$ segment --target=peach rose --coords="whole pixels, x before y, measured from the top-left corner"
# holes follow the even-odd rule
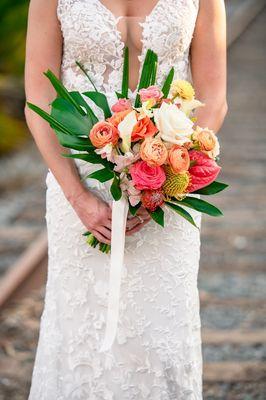
[[[167,149],[163,142],[159,139],[149,137],[145,139],[141,145],[140,150],[140,156],[142,160],[146,161],[149,166],[159,166],[165,163],[166,160],[168,155]]]
[[[158,129],[157,128],[154,124],[149,117],[145,117],[141,119],[140,119],[134,127],[132,132],[131,139],[132,143],[137,141],[146,138],[144,137],[149,137],[153,136],[157,133]]]
[[[184,147],[177,145],[173,145],[169,151],[168,156],[168,160],[172,170],[175,173],[180,173],[188,170],[190,165],[190,159],[188,150]]]
[[[162,186],[166,179],[166,176],[164,170],[161,166],[151,167],[144,161],[137,161],[137,162],[131,166],[129,171],[130,173],[135,187],[140,190],[147,189],[158,189]]]
[[[126,115],[130,113],[133,110],[129,109],[128,109],[123,111],[117,112],[116,113],[111,116],[113,117],[108,118],[107,121],[116,127],[118,127],[119,123],[122,122]]]
[[[107,144],[111,143],[114,145],[118,142],[119,136],[118,130],[116,127],[109,123],[105,121],[101,121],[101,122],[96,123],[91,130],[89,134],[89,137],[93,145],[98,148],[102,148],[103,147]]]
[[[124,98],[120,98],[111,108],[113,112],[119,112],[131,109],[131,104],[129,100]]]
[[[197,125],[196,129],[193,134],[193,142],[194,140],[199,143],[198,144],[201,151],[202,151],[206,154],[211,158],[216,158],[219,154],[219,143],[217,138],[214,132],[213,131],[206,128],[203,129],[198,126]]]
[[[154,100],[155,102],[155,103],[160,100],[161,97],[163,97],[163,93],[161,91],[159,87],[154,85],[147,88],[144,88],[139,91],[140,98],[142,103],[147,101],[150,100]]]

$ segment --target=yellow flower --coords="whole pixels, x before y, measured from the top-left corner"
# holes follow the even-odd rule
[[[188,172],[186,171],[182,173],[177,173],[179,174],[173,173],[173,172],[170,166],[166,166],[164,169],[166,174],[166,180],[163,186],[163,190],[166,197],[174,197],[179,200],[181,200],[184,196],[189,185],[190,181],[190,176]]]
[[[174,80],[171,85],[171,94],[174,98],[178,96],[186,100],[190,100],[190,101],[194,99],[195,93],[194,89],[190,83],[188,81],[184,80]]]

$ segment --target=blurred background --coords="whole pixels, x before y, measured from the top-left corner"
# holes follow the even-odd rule
[[[204,399],[244,399],[266,399],[266,281],[265,277],[266,261],[265,233],[266,227],[265,197],[266,193],[266,112],[266,0],[226,0],[228,28],[228,95],[229,111],[224,125],[219,134],[222,147],[221,163],[223,168],[222,180],[230,184],[230,188],[217,196],[215,203],[224,210],[225,216],[221,219],[204,218],[202,228],[202,253],[199,276],[204,364]],[[27,400],[38,335],[39,321],[43,305],[43,297],[47,260],[47,246],[45,228],[45,178],[47,169],[43,163],[24,122],[24,102],[23,77],[25,40],[28,0],[1,0],[0,7],[0,233],[0,400]]]

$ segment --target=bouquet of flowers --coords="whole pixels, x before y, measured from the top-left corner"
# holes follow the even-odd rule
[[[226,188],[226,184],[214,181],[221,170],[216,161],[219,154],[219,142],[213,131],[195,125],[192,114],[195,109],[204,105],[196,99],[193,87],[187,80],[173,80],[174,68],[170,70],[162,88],[155,85],[156,77],[157,56],[153,51],[148,50],[144,61],[136,99],[134,105],[128,100],[129,69],[128,64],[128,49],[125,53],[121,93],[116,93],[118,100],[110,109],[106,96],[98,91],[94,84],[95,91],[81,93],[77,92],[69,92],[50,70],[45,73],[57,92],[57,98],[51,103],[51,114],[47,113],[31,103],[27,105],[49,122],[62,146],[80,151],[80,154],[62,154],[66,157],[77,158],[92,163],[100,164],[104,167],[86,176],[103,182],[113,180],[110,188],[113,199],[117,202],[123,194],[128,198],[130,214],[135,215],[141,204],[147,209],[154,221],[164,226],[164,206],[169,207],[192,224],[196,226],[192,216],[182,205],[212,216],[219,216],[223,213],[212,204],[189,194],[212,195]],[[87,242],[94,247],[98,245],[101,251],[109,252],[110,246],[99,242],[90,232],[86,232]],[[86,101],[86,97],[92,100],[103,112],[105,119],[100,121]],[[91,79],[81,64],[77,63],[92,84]]]
[[[128,96],[129,68],[128,49],[125,50],[121,93],[116,92],[117,102],[110,107],[106,95],[98,91],[83,65],[77,63],[93,86],[95,90],[81,93],[77,91],[69,92],[49,69],[45,74],[57,92],[57,97],[51,104],[51,114],[28,102],[29,107],[49,122],[62,146],[77,152],[63,154],[64,157],[80,159],[86,162],[101,165],[100,169],[89,174],[83,179],[92,178],[102,182],[110,181],[110,191],[113,198],[112,216],[111,261],[108,312],[105,339],[100,351],[109,349],[115,337],[118,318],[119,296],[125,237],[125,225],[128,211],[134,216],[141,205],[145,207],[155,222],[164,227],[164,208],[168,207],[196,227],[195,221],[187,209],[193,209],[212,216],[221,216],[222,212],[216,207],[208,202],[190,194],[213,195],[225,189],[228,185],[215,181],[221,169],[217,162],[219,151],[219,144],[216,135],[209,128],[197,126],[193,113],[196,108],[204,106],[195,96],[194,89],[188,81],[174,79],[174,68],[170,70],[161,88],[156,85],[157,55],[151,50],[147,51],[140,76],[137,95],[133,105]],[[105,253],[110,252],[110,245],[99,243],[92,233],[86,231],[87,243],[94,247],[98,245],[100,250]],[[99,120],[86,99],[90,99],[102,112],[104,118]]]

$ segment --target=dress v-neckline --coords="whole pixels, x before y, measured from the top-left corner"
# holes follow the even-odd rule
[[[144,21],[143,22],[139,21],[138,23],[142,28],[142,32],[140,42],[141,40],[142,46],[141,50],[140,52],[138,56],[137,56],[140,62],[140,66],[138,76],[138,81],[137,86],[133,91],[130,87],[129,89],[129,93],[130,91],[132,97],[136,94],[138,87],[140,79],[140,74],[142,66],[142,64],[144,56],[144,51],[146,50],[146,46],[144,42],[145,35],[144,34],[145,27],[149,19],[153,16],[157,9],[161,4],[162,0],[157,0],[157,2],[155,5],[147,15],[143,17]],[[125,42],[122,40],[122,36],[121,32],[118,28],[118,23],[121,18],[126,18],[126,16],[117,16],[106,6],[100,1],[102,0],[96,0],[97,4],[98,3],[105,13],[109,15],[114,24],[114,29],[117,35],[119,43],[122,53],[122,55],[126,46]]]
[[[108,7],[103,4],[101,0],[96,0],[102,7],[103,9],[111,15],[113,19],[117,21],[118,20],[122,18],[129,18],[126,16],[116,16]],[[144,23],[151,17],[156,10],[157,8],[160,4],[162,0],[157,0],[156,4],[153,7],[149,13],[145,16],[143,16],[144,20]]]

